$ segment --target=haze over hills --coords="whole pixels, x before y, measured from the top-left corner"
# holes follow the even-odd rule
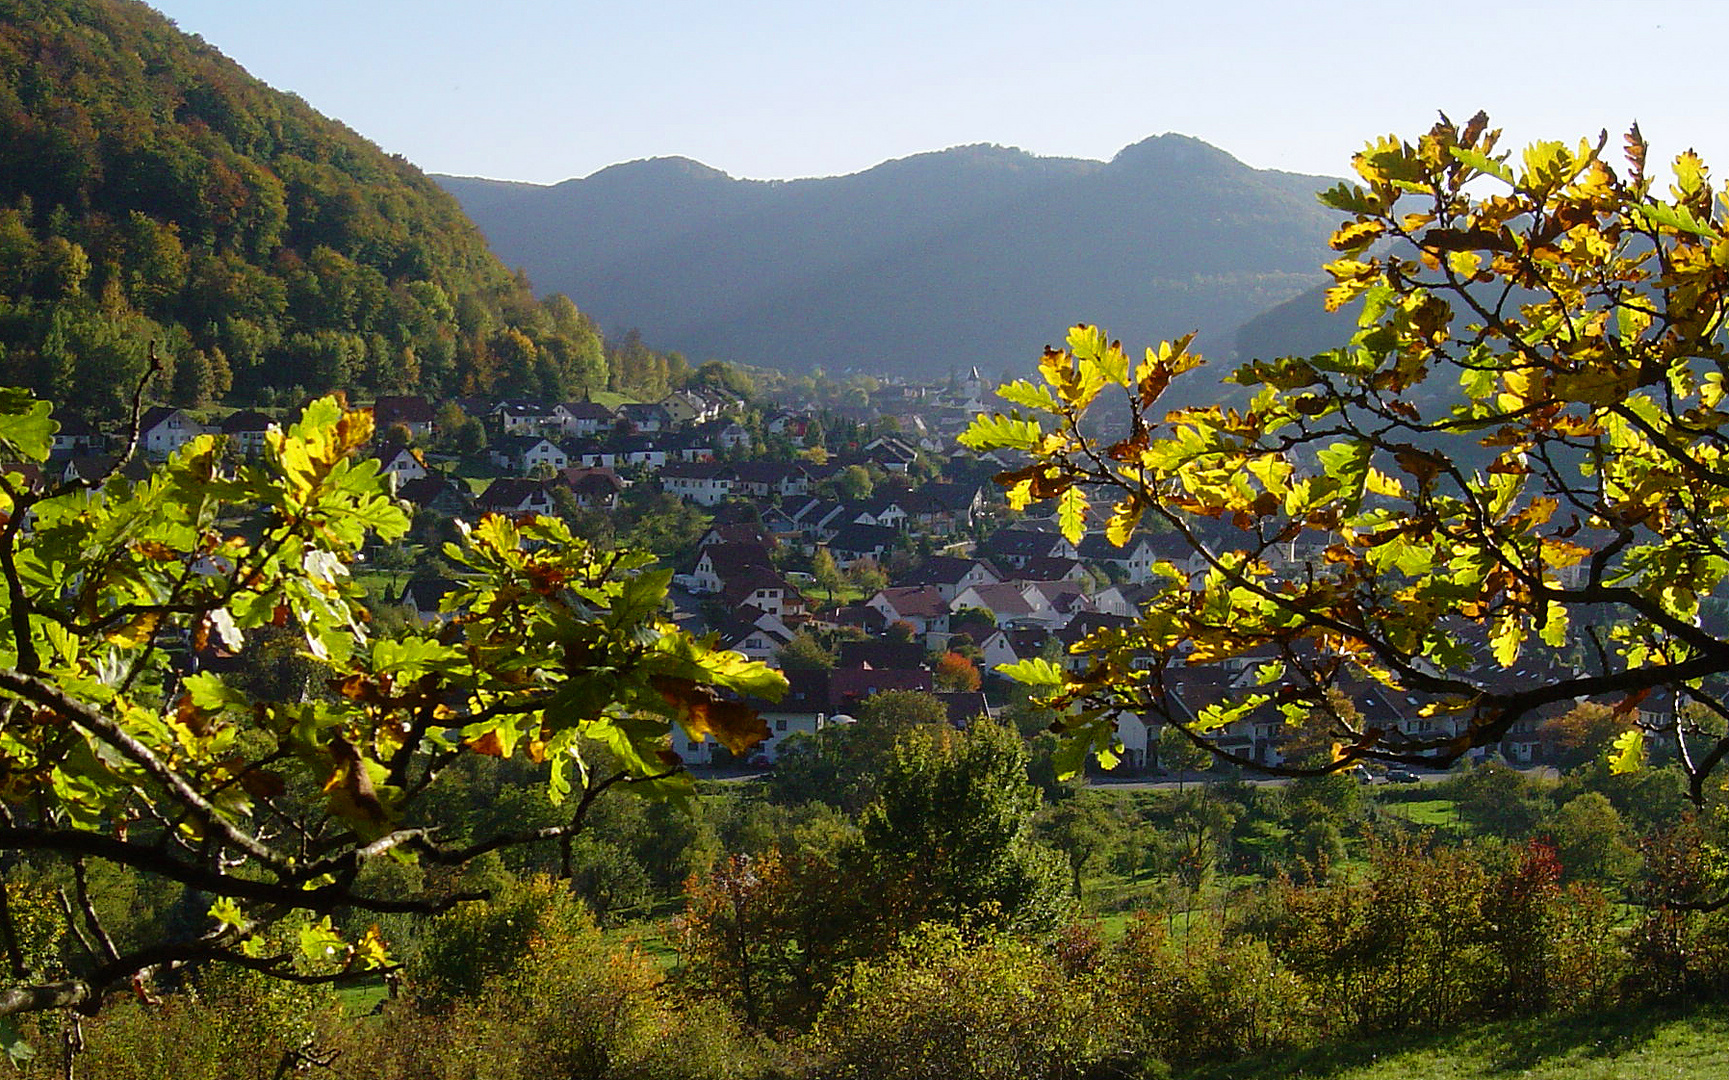
[[[682,350],[692,362],[714,358],[779,366],[919,374],[978,364],[987,371],[1024,370],[1075,321],[1097,322],[1133,346],[1199,329],[1203,353],[1229,355],[1238,326],[1320,282],[1334,217],[1313,198],[1332,179],[1254,169],[1198,139],[1167,133],[1124,148],[1110,162],[1038,157],[1011,147],[972,145],[900,159],[848,176],[790,181],[741,180],[684,157],[635,161],[552,186],[435,175],[461,203],[505,263],[525,268],[538,289],[568,293],[609,332],[637,326],[657,347]]]

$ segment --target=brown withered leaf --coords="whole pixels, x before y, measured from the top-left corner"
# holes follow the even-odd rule
[[[1460,143],[1466,146],[1473,146],[1486,129],[1489,121],[1488,115],[1480,109],[1470,119],[1460,135]]]
[[[468,748],[474,753],[485,756],[503,757],[504,753],[503,744],[496,730],[489,730],[467,744]]]
[[[1172,372],[1161,364],[1148,373],[1138,384],[1140,404],[1144,408],[1153,404],[1168,386],[1172,378]]]
[[[1072,479],[1061,474],[1051,475],[1042,472],[1033,477],[1030,490],[1033,497],[1042,500],[1056,497],[1072,486]]]
[[[1443,227],[1430,229],[1418,239],[1424,249],[1453,252],[1486,250],[1512,252],[1517,249],[1510,238],[1501,232],[1481,228],[1461,229]]]
[[[388,825],[388,815],[377,794],[360,752],[342,736],[338,735],[331,740],[330,748],[334,769],[323,790],[328,795],[331,809],[337,813],[352,820],[361,820],[377,827]]]
[[[137,542],[135,546],[138,553],[146,558],[158,561],[174,561],[178,559],[179,553],[169,546],[158,541],[145,539]]]
[[[176,703],[175,718],[197,737],[202,738],[207,737],[215,728],[214,718],[217,714],[205,711],[194,704],[189,694],[183,694]]]
[[[1042,464],[1035,463],[1019,469],[1002,471],[993,476],[993,482],[1005,488],[1011,487],[1023,481],[1029,480],[1041,473],[1044,467]]]
[[[1628,716],[1636,713],[1639,706],[1651,693],[1651,688],[1647,688],[1630,693],[1613,707],[1613,713],[1618,716]]]
[[[711,688],[700,685],[689,679],[672,676],[653,676],[649,682],[674,709],[694,740],[710,733],[734,755],[741,755],[770,736],[766,721],[753,709],[741,702],[721,700]]]
[[[279,774],[265,769],[249,769],[239,775],[239,783],[244,790],[255,798],[266,799],[276,798],[286,793],[287,787],[286,780]]]
[[[1441,463],[1429,454],[1414,448],[1398,449],[1394,455],[1397,463],[1402,470],[1418,479],[1419,483],[1426,483],[1438,476],[1442,469]]]
[[[353,673],[346,676],[329,680],[328,685],[342,696],[356,703],[386,707],[400,703],[400,699],[391,695],[391,681],[388,674],[372,677],[362,673]]]

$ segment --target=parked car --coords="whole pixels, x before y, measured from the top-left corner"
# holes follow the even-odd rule
[[[1387,778],[1390,782],[1405,784],[1418,783],[1421,778],[1414,772],[1407,769],[1392,769],[1387,772]]]

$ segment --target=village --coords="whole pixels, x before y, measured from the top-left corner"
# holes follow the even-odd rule
[[[377,470],[415,514],[418,534],[428,538],[482,515],[565,514],[581,536],[614,522],[630,504],[674,515],[693,543],[643,539],[673,572],[674,622],[785,672],[791,689],[779,703],[758,702],[770,735],[740,762],[713,740],[680,740],[674,750],[690,768],[770,768],[787,739],[853,721],[868,697],[890,690],[935,694],[956,726],[998,714],[1018,693],[998,669],[1036,657],[1079,670],[1078,646],[1096,634],[1128,626],[1159,579],[1158,563],[1190,577],[1205,573],[1206,559],[1177,534],[1143,529],[1121,548],[1096,531],[1071,544],[1051,520],[1010,512],[990,477],[1017,462],[966,450],[954,440],[974,416],[993,407],[991,389],[975,370],[929,386],[891,381],[845,405],[782,394],[750,399],[717,386],[685,388],[652,403],[468,398],[437,404],[416,396],[379,397],[374,403]],[[187,410],[157,406],[142,413],[135,460],[117,463],[110,447],[119,439],[73,417],[62,417],[48,469],[53,479],[136,477],[201,434],[218,434],[236,459],[260,453],[273,417],[249,408],[202,420]],[[1171,715],[1189,723],[1250,690],[1266,652],[1201,666],[1171,659],[1165,678]],[[1423,715],[1417,698],[1400,700],[1377,684],[1361,679],[1337,686],[1368,725],[1422,739],[1450,736],[1464,720]],[[385,592],[410,618],[430,623],[453,616],[440,603],[455,583],[434,560],[397,552]],[[1278,711],[1267,707],[1229,724],[1218,744],[1248,763],[1279,765],[1293,732]],[[1125,713],[1116,718],[1123,751],[1113,775],[1133,777],[1160,771],[1160,716]],[[1519,767],[1548,761],[1558,707],[1515,725],[1498,754]],[[1476,677],[1518,685],[1563,674],[1561,653],[1528,655],[1517,669],[1501,670],[1484,648]],[[1287,572],[1322,556],[1299,541],[1276,549]],[[1640,707],[1654,723],[1675,703],[1653,697]]]

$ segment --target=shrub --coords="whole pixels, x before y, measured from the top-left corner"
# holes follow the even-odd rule
[[[1265,943],[1247,938],[1226,940],[1215,923],[1196,921],[1181,939],[1170,937],[1161,921],[1143,915],[1132,922],[1121,944],[1099,970],[1100,987],[1114,1005],[1122,1035],[1119,1049],[1137,1061],[1160,1060],[1176,1064],[1234,1058],[1261,1051],[1302,1045],[1315,1038],[1319,1013],[1306,988],[1293,972],[1276,961]]]
[[[830,995],[809,1041],[820,1063],[816,1075],[884,1080],[1033,1080],[1078,1077],[1107,1054],[1114,1040],[1083,984],[1067,980],[1047,952],[1001,936],[971,944],[953,927],[925,924],[887,958],[858,964]]]

